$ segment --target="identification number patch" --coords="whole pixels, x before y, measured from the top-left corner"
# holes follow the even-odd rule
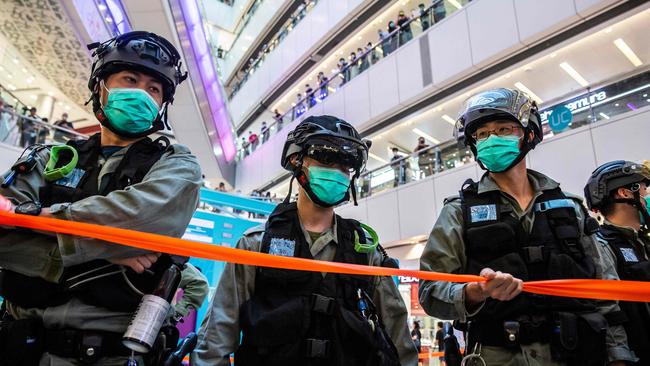
[[[472,223],[487,221],[492,221],[497,220],[497,214],[496,205],[492,204],[490,205],[486,205],[470,206],[470,218]]]
[[[637,262],[639,261],[633,248],[620,248],[622,255],[626,262]]]
[[[85,173],[85,170],[76,168],[66,176],[56,181],[55,180],[55,184],[72,188],[76,188],[81,180]]]
[[[271,238],[269,252],[269,254],[273,255],[289,257],[293,257],[295,250],[295,241],[287,239],[279,238]]]

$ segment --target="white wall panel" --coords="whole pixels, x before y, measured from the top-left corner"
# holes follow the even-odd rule
[[[370,103],[371,99],[369,85],[369,72],[364,72],[349,82],[341,92],[345,95],[345,108],[344,119],[356,127],[370,119]],[[343,113],[337,116],[342,117]]]
[[[348,204],[335,209],[336,213],[342,217],[354,219],[364,223],[368,223],[367,206],[368,205],[362,204],[358,206],[354,206],[354,204]]]
[[[323,114],[330,115],[339,115],[344,114],[345,109],[345,94],[340,88],[339,91],[335,93],[330,93],[328,97],[323,102]]]
[[[434,178],[434,187],[436,195],[435,203],[436,205],[436,218],[443,206],[444,199],[453,196],[458,195],[460,188],[464,181],[470,178],[476,181],[478,180],[479,176],[478,170],[480,169],[476,163],[472,163],[461,167],[450,170],[450,171],[441,173]]]
[[[288,34],[280,45],[275,51],[275,52],[279,51],[282,52],[282,62],[285,70],[296,62],[298,55],[295,51],[296,45],[296,38],[298,32],[293,31]],[[280,75],[275,76],[279,77]]]
[[[337,0],[335,1],[325,1],[328,5],[328,15],[329,13],[328,22],[330,29],[338,23],[347,13],[348,0]]]
[[[370,99],[370,105],[371,117],[376,117],[396,106],[399,102],[399,98],[397,76],[397,66],[395,56],[382,59],[378,64],[374,65],[364,73],[369,73]]]
[[[372,222],[370,226],[377,231],[381,242],[387,242],[400,239],[399,226],[399,220],[395,220],[399,215],[397,199],[397,193],[394,189],[389,191],[380,193],[374,196],[369,197],[366,201],[368,217],[368,223]]]
[[[324,2],[319,2],[309,14],[312,19],[310,35],[310,40],[309,45],[312,45],[319,41],[327,32],[331,28],[328,26],[329,22],[329,18],[328,1],[322,1]]]
[[[491,61],[506,55],[515,47],[519,46],[519,39],[517,29],[517,21],[515,18],[515,10],[513,4],[513,0],[493,0],[489,1],[478,1],[467,9],[467,19],[469,28],[470,40],[473,61],[474,65],[483,66]],[[539,17],[539,13],[534,15]]]
[[[363,1],[364,0],[347,0],[347,14],[348,14],[355,10],[356,7],[360,5]]]
[[[397,64],[398,82],[399,100],[403,103],[415,96],[424,89],[421,56],[420,40],[415,40],[402,47],[396,52]]]
[[[597,162],[600,165],[608,161],[620,159],[635,161],[641,161],[645,159],[650,159],[650,150],[649,146],[650,136],[650,111],[647,109],[630,113],[625,115],[624,123],[624,127],[614,121],[594,125],[592,132],[592,136]]]
[[[609,6],[622,2],[621,0],[574,0],[575,4],[578,14],[583,17],[587,17],[595,13],[600,11]]]
[[[432,28],[429,34],[429,41],[431,53],[432,72],[434,85],[442,85],[446,81],[453,77],[468,73],[473,69],[470,42],[467,22],[466,11],[458,11],[445,20],[437,26]]]
[[[575,5],[572,1],[564,0],[546,0],[542,1],[534,0],[515,0],[514,5],[516,10],[518,27],[521,40],[523,43],[528,44],[535,42],[545,37],[578,20],[579,17],[576,11]]]
[[[418,235],[428,234],[433,226],[436,217],[434,188],[433,179],[427,179],[420,182],[410,184],[402,187],[397,190],[399,212],[400,240]]]
[[[587,129],[574,132],[567,132],[554,137],[538,146],[529,154],[528,167],[535,170],[542,172],[561,184],[561,188],[566,191],[571,193],[582,195],[584,185],[587,179],[596,166],[594,154],[592,146],[590,131]]]

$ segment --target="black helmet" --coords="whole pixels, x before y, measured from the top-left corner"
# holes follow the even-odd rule
[[[517,122],[524,128],[524,137],[532,131],[534,135],[533,141],[527,141],[518,157],[510,166],[515,165],[543,139],[541,120],[536,103],[524,93],[514,89],[498,88],[481,92],[468,98],[463,104],[458,117],[454,134],[457,139],[463,141],[464,145],[470,147],[476,158],[476,142],[472,135],[481,124],[502,119]]]
[[[629,161],[617,160],[602,165],[593,171],[584,189],[585,198],[589,209],[593,211],[598,211],[608,199],[613,191],[622,187],[628,187],[635,191],[635,199],[619,199],[613,201],[635,205],[639,210],[644,211],[640,199],[640,193],[634,189],[633,185],[644,182],[650,186],[650,168],[646,165]]]
[[[311,191],[307,183],[307,179],[302,169],[302,159],[306,156],[326,164],[335,162],[348,167],[353,171],[350,187],[355,204],[356,204],[356,190],[354,182],[358,177],[366,164],[371,141],[362,139],[354,127],[347,122],[336,117],[324,115],[326,116],[310,116],[296,126],[294,130],[290,132],[284,145],[281,160],[281,166],[293,173],[293,178],[297,178],[299,183],[306,191],[315,203],[324,205]],[[298,164],[292,164],[290,159],[294,156],[298,156]],[[349,191],[348,193],[341,202],[349,200]]]
[[[89,50],[95,50],[92,55],[97,58],[93,62],[88,86],[92,93],[93,109],[99,121],[113,131],[102,110],[97,89],[98,83],[110,75],[125,70],[136,70],[155,77],[163,84],[163,105],[157,119],[154,121],[152,129],[140,134],[133,134],[126,137],[137,137],[144,136],[163,129],[166,122],[166,111],[168,104],[172,103],[176,87],[187,78],[187,72],[182,72],[180,55],[174,46],[164,38],[153,33],[142,31],[133,31],[118,36],[102,43],[95,43],[87,45]]]

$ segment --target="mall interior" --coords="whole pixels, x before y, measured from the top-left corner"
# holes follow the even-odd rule
[[[247,230],[265,224],[272,211],[288,196],[292,199],[301,186],[280,163],[286,139],[298,124],[313,116],[331,115],[350,123],[364,139],[372,140],[365,166],[355,181],[356,205],[352,199],[335,207],[335,213],[373,227],[388,255],[398,260],[400,269],[417,270],[429,235],[449,196],[456,196],[466,179],[479,180],[484,173],[470,148],[460,144],[455,132],[460,111],[466,98],[486,90],[505,87],[527,94],[538,106],[544,140],[525,157],[526,166],[560,181],[562,190],[583,196],[585,183],[595,168],[614,159],[641,162],[650,158],[650,2],[643,0],[372,0],[0,0],[0,169],[10,174],[31,144],[55,145],[88,139],[104,128],[94,113],[88,86],[94,54],[86,45],[107,40],[132,31],[149,31],[165,38],[178,50],[187,78],[178,88],[167,112],[168,125],[153,135],[187,147],[200,163],[202,179],[199,202],[182,238],[219,247],[234,247]],[[419,322],[420,364],[438,366],[437,322],[454,321],[428,315],[419,302],[419,279],[407,275],[393,277],[407,311],[409,332]],[[199,268],[209,283],[209,292],[202,305],[178,324],[182,335],[198,331],[202,321],[207,317],[226,263],[193,256],[188,262]],[[466,343],[462,331],[454,331],[462,349]]]

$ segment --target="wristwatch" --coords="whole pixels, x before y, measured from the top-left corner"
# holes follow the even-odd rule
[[[42,207],[40,203],[31,201],[27,201],[20,204],[15,208],[15,213],[20,214],[36,216],[40,215],[41,211],[42,211]]]

